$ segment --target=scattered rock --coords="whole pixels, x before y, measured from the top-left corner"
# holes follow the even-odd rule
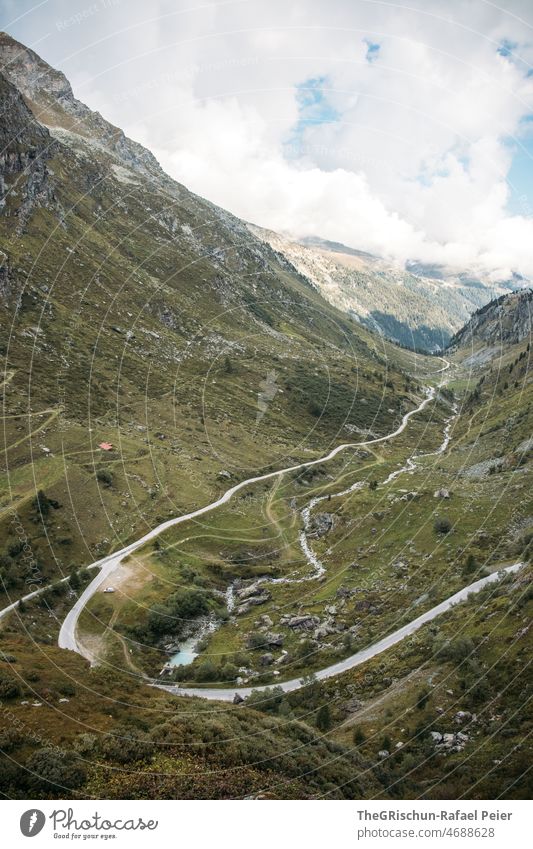
[[[281,647],[283,644],[283,635],[279,633],[267,632],[264,637],[265,641],[265,644],[270,647]]]
[[[296,616],[285,618],[287,617],[282,617],[282,623],[295,630],[312,630],[320,624],[320,620],[318,616],[309,614]]]
[[[347,701],[344,706],[344,710],[348,713],[354,713],[360,710],[365,703],[358,698],[354,697]]]
[[[334,527],[334,518],[333,514],[327,513],[318,513],[311,517],[309,528],[309,536],[312,536],[316,538],[320,538],[329,532]]]

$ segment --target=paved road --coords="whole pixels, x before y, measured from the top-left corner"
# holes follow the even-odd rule
[[[391,634],[383,638],[372,645],[338,662],[315,673],[317,679],[322,680],[332,677],[360,665],[388,649],[416,631],[423,625],[448,610],[454,605],[463,601],[471,594],[477,592],[487,585],[498,581],[503,577],[502,573],[507,574],[517,572],[524,564],[519,562],[491,574],[469,585]],[[242,698],[249,696],[253,689],[264,691],[265,687],[228,688],[222,689],[184,688],[174,685],[156,684],[161,688],[176,695],[195,696],[209,700],[232,701],[237,693]],[[284,682],[274,682],[270,687],[279,685],[286,693],[303,687],[301,679],[294,679]]]
[[[203,507],[186,514],[165,521],[134,542],[114,553],[90,565],[100,567],[99,573],[83,592],[64,620],[59,633],[58,642],[59,647],[75,651],[92,661],[92,656],[77,640],[76,631],[78,619],[86,604],[102,584],[107,581],[126,556],[131,554],[169,528],[206,514],[226,503],[239,491],[251,484],[271,479],[287,473],[310,467],[329,461],[341,452],[349,448],[362,447],[390,440],[402,433],[411,417],[420,412],[434,399],[436,392],[435,387],[429,387],[426,393],[426,398],[414,409],[405,414],[399,427],[394,431],[384,436],[364,441],[339,445],[323,457],[247,479],[231,487],[217,500]],[[446,371],[451,364],[445,359],[445,366],[436,373]]]

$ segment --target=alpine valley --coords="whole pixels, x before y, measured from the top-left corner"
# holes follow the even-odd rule
[[[240,220],[169,178],[151,153],[76,99],[65,76],[5,33],[0,35],[0,294],[4,462],[0,474],[0,791],[5,798],[58,799],[250,798],[513,799],[531,794],[531,642],[533,522],[533,385],[530,368],[532,291],[521,277],[495,283],[478,273],[411,263],[404,267],[313,235],[301,241]]]

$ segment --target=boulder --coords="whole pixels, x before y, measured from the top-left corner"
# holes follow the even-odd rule
[[[344,708],[347,713],[354,713],[360,710],[363,706],[364,702],[357,698],[355,696],[345,703]]]
[[[245,587],[241,589],[237,590],[236,594],[239,599],[243,600],[247,600],[254,596],[261,596],[265,595],[269,598],[271,598],[271,594],[269,590],[258,582],[256,582]]]
[[[337,629],[332,621],[328,620],[320,624],[315,630],[313,635],[315,639],[319,640],[329,635],[336,633]]]
[[[273,623],[272,619],[266,614],[262,614],[258,619],[255,624],[259,627],[268,627],[266,628],[272,627]]]
[[[333,514],[327,513],[319,513],[312,516],[311,518],[309,530],[310,530],[310,535],[319,538],[325,535],[333,528],[334,522],[334,518]]]
[[[320,624],[320,620],[318,616],[307,614],[290,617],[286,623],[289,627],[295,630],[312,630]]]
[[[243,697],[238,693],[235,693],[233,700],[233,704],[235,704],[235,705],[243,703],[244,701]]]
[[[281,647],[283,644],[283,635],[279,633],[269,632],[266,633],[264,638],[265,640],[265,644],[270,647]]]
[[[264,653],[259,659],[259,664],[262,666],[267,666],[271,665],[274,661],[274,656],[270,653]]]

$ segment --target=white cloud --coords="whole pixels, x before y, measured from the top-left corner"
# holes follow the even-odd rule
[[[54,37],[55,57],[73,79],[79,96],[155,151],[166,170],[190,188],[254,223],[299,234],[316,234],[401,260],[410,258],[478,267],[498,276],[516,271],[533,276],[533,219],[508,214],[510,151],[508,140],[519,133],[521,119],[533,111],[533,77],[526,74],[533,57],[532,9],[529,0],[513,0],[505,11],[481,0],[426,0],[416,12],[409,3],[378,4],[355,0],[261,0],[180,7],[162,0],[156,4],[128,3],[126,19],[122,3],[91,19],[90,27]],[[287,147],[298,126],[298,90],[306,81],[324,77],[324,101],[340,118],[332,123],[310,124],[298,130],[299,147]],[[516,48],[506,57],[497,51],[504,39]],[[372,62],[367,61],[368,42],[381,45]]]

